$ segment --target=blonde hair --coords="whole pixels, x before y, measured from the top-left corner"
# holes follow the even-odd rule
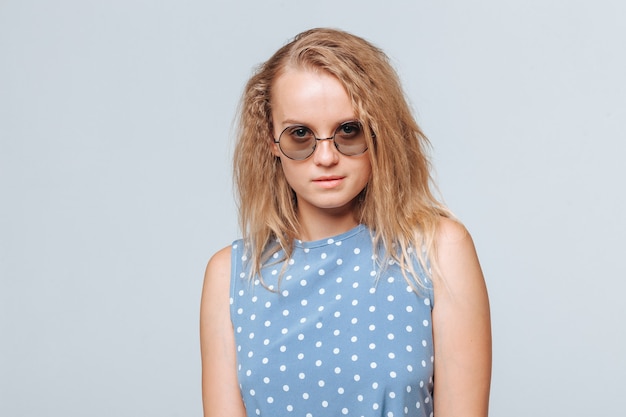
[[[429,271],[427,260],[433,258],[435,230],[441,216],[452,217],[447,208],[434,197],[429,158],[426,152],[429,142],[414,119],[396,73],[384,52],[364,39],[339,30],[319,28],[302,32],[259,67],[246,85],[240,106],[237,139],[234,156],[234,179],[239,202],[240,225],[249,255],[252,276],[260,274],[261,267],[276,251],[284,250],[286,259],[290,257],[299,228],[294,195],[283,174],[279,159],[272,152],[273,129],[271,100],[273,83],[286,68],[304,68],[327,72],[336,77],[344,86],[352,102],[356,115],[366,129],[372,173],[370,181],[360,195],[355,210],[355,218],[369,227],[373,234],[374,248],[384,247],[386,259],[380,261],[384,266],[390,259],[399,263],[404,273],[413,277],[412,284],[423,286],[410,261],[411,252],[415,252],[424,271]]]

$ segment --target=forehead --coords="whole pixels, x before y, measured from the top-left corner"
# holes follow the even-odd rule
[[[275,124],[282,125],[296,122],[306,124],[322,124],[329,123],[333,124],[355,118],[353,104],[344,86],[336,77],[325,71],[312,69],[287,67],[276,79],[273,84],[271,98],[272,118]]]

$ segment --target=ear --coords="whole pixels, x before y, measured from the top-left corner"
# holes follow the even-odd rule
[[[281,152],[279,148],[278,143],[275,143],[273,138],[270,138],[271,149],[274,156],[279,157],[281,156]]]

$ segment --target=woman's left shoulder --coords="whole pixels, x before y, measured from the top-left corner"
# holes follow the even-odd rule
[[[472,241],[470,233],[464,225],[459,221],[455,219],[447,217],[440,217],[437,224],[436,233],[436,241],[437,245],[443,245],[456,244],[462,241],[468,242]]]
[[[460,222],[454,219],[442,217],[438,223],[435,238],[435,253],[438,272],[440,276],[440,281],[444,281],[449,291],[455,288],[467,290],[467,285],[472,285],[480,287],[484,287],[484,281],[480,264],[473,240],[467,228]]]

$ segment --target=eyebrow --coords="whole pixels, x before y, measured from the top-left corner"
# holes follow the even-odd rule
[[[310,128],[311,125],[307,123],[301,122],[294,119],[286,119],[279,125],[284,127],[295,126],[304,126]],[[360,122],[356,117],[352,117],[350,118],[342,119],[342,121],[335,123],[335,126],[338,127],[346,123],[355,122]]]

